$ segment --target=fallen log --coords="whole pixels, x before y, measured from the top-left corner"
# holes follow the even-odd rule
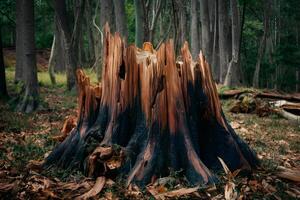
[[[251,94],[255,97],[264,99],[283,100],[294,102],[300,102],[300,93],[288,94],[276,92],[264,91],[261,92],[256,90],[248,89],[234,89],[230,90],[226,90],[221,92],[219,92],[219,96],[221,99],[236,98],[236,99],[239,98],[240,95],[245,94]]]
[[[211,74],[210,68],[201,52],[196,61],[193,61],[187,43],[184,44],[181,50],[181,61],[176,63],[173,40],[163,43],[156,52],[150,43],[145,43],[143,49],[139,49],[133,45],[126,47],[118,33],[112,35],[106,25],[105,34],[102,76],[102,82],[96,85],[92,85],[89,79],[81,70],[77,71],[79,93],[78,102],[78,116],[76,128],[72,129],[68,137],[53,150],[46,160],[44,166],[46,168],[55,166],[80,169],[90,176],[114,176],[119,175],[127,178],[127,185],[134,183],[140,186],[144,186],[160,177],[168,176],[172,171],[181,171],[191,184],[205,184],[214,183],[216,179],[214,173],[223,169],[217,157],[222,158],[232,172],[238,169],[249,171],[256,168],[258,164],[257,157],[244,141],[238,136],[227,122],[223,114],[216,87]]]
[[[284,118],[285,118],[291,122],[291,123],[296,124],[300,124],[300,103],[289,102],[285,100],[281,100],[279,101],[271,102],[275,108],[275,112]]]

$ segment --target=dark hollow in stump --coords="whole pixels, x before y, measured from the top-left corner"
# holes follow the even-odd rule
[[[176,62],[173,41],[171,40],[161,45],[158,51],[153,50],[151,43],[145,43],[143,49],[139,49],[133,45],[126,47],[118,33],[112,35],[106,26],[105,33],[102,80],[98,85],[91,85],[89,78],[80,69],[77,74],[79,93],[79,114],[76,128],[72,130],[67,138],[55,148],[46,160],[44,166],[49,167],[54,165],[65,168],[78,168],[84,171],[88,176],[113,175],[124,175],[127,179],[127,185],[133,183],[143,186],[160,177],[168,176],[170,172],[180,170],[191,184],[204,184],[213,183],[216,179],[213,173],[222,169],[218,156],[222,158],[231,171],[239,169],[250,171],[258,166],[258,161],[254,153],[248,146],[234,131],[227,122],[222,112],[221,106],[214,81],[211,74],[210,67],[201,53],[197,61],[193,61],[187,43],[182,46],[180,60]]]

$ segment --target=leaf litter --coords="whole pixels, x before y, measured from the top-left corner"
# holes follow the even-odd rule
[[[76,116],[76,108],[63,103],[77,100],[75,96],[62,96],[63,92],[51,91],[46,88],[42,88],[42,95],[48,95],[45,99],[47,106],[43,109],[29,116],[11,111],[7,105],[0,104],[1,115],[0,120],[0,199],[88,199],[148,199],[152,197],[156,199],[177,199],[181,198],[192,199],[259,199],[263,198],[280,199],[300,199],[299,169],[300,165],[300,127],[291,126],[287,120],[271,115],[267,117],[259,117],[254,114],[234,114],[229,112],[225,105],[225,113],[231,120],[231,125],[250,146],[254,148],[262,161],[262,167],[250,176],[237,176],[238,171],[232,173],[223,164],[225,171],[224,176],[220,176],[220,182],[212,186],[192,186],[184,182],[184,178],[174,176],[158,178],[155,182],[142,189],[134,185],[124,188],[124,182],[101,177],[93,179],[82,176],[72,176],[58,170],[53,174],[41,170],[42,161],[59,141],[67,134],[63,131],[59,136],[60,130],[64,130],[64,119],[69,119],[69,124],[65,124],[66,129],[74,128],[75,124],[72,116]],[[112,156],[107,164],[108,169],[118,168],[122,161]],[[66,115],[71,117],[65,118]]]

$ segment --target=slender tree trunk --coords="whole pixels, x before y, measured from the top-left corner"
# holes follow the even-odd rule
[[[152,19],[148,21],[151,21],[149,22],[148,22],[148,26],[147,26],[145,31],[147,31],[149,32],[148,37],[148,42],[152,42],[153,44],[155,33],[157,21],[160,15],[162,9],[162,5],[165,4],[165,1],[158,0],[154,0],[153,2],[152,0]],[[149,9],[147,11],[149,14]]]
[[[85,52],[84,43],[83,39],[84,35],[83,31],[81,30],[79,34],[78,43],[78,64],[80,67],[84,66],[86,58],[85,57]]]
[[[260,42],[260,46],[259,46],[257,59],[255,71],[253,77],[253,81],[252,83],[253,87],[258,88],[259,86],[260,69],[262,60],[265,52],[266,46],[266,41],[269,34],[270,24],[270,14],[271,4],[271,0],[266,0],[264,3],[264,32]]]
[[[1,28],[3,27],[0,27],[0,98],[5,97],[9,96],[8,95],[6,84],[6,80],[5,69],[3,53],[2,39]]]
[[[23,111],[27,113],[34,111],[38,106],[38,89],[37,70],[36,61],[35,40],[34,17],[34,0],[27,0],[26,2],[24,1],[22,6],[23,18],[22,22],[24,28],[22,33],[23,35],[23,59],[24,57],[23,68],[25,77],[25,93],[23,98],[21,102],[19,103],[18,108],[19,111]]]
[[[25,0],[16,0],[16,24],[18,24],[18,26],[16,26],[16,60],[15,79],[15,83],[17,83],[23,80],[24,81],[22,76],[23,72],[22,70],[23,68],[22,64],[23,62],[23,56],[22,58],[23,52],[22,53],[23,49],[22,43],[23,39],[23,30],[22,17],[23,19],[22,13],[22,9],[23,1]]]
[[[211,55],[212,53],[211,37],[210,28],[210,15],[209,11],[208,0],[200,0],[200,10],[201,26],[201,30],[202,40],[201,44],[202,46],[202,50],[208,61],[210,64],[212,61]]]
[[[57,50],[56,43],[56,39],[54,34],[52,45],[51,50],[51,51],[48,64],[48,70],[50,78],[52,84],[54,85],[56,84],[55,73],[54,69],[56,62],[56,48]]]
[[[136,18],[135,19],[135,43],[137,46],[137,47],[141,48],[145,39],[145,29],[144,27],[146,26],[145,21],[145,14],[143,6],[143,4],[142,0],[134,0],[135,8],[135,14]]]
[[[178,46],[181,48],[185,41],[187,41],[187,19],[186,14],[187,16],[186,9],[186,4],[180,0],[175,0],[175,6],[177,7],[175,11],[177,15],[178,19],[178,26],[177,30],[178,40]],[[177,23],[176,21],[175,23]]]
[[[191,3],[191,53],[194,59],[198,56],[200,50],[199,43],[199,39],[198,22],[198,12],[197,14],[198,8],[198,4],[197,0],[192,0]]]
[[[74,26],[71,39],[71,48],[74,53],[75,57],[78,56],[77,65],[82,65],[84,61],[83,61],[85,56],[83,52],[84,50],[82,42],[83,42],[83,26],[84,22],[83,18],[84,14],[85,0],[76,0],[75,6],[74,25]],[[76,74],[76,69],[75,72]]]
[[[87,0],[86,2],[86,6],[85,13],[86,19],[87,31],[88,47],[89,63],[90,65],[94,64],[95,60],[95,43],[93,31],[93,21],[92,12],[91,8],[90,1]]]
[[[66,54],[67,56],[64,41],[64,36],[62,30],[58,27],[60,27],[57,17],[56,16],[55,34],[55,43],[56,41],[55,48],[55,64],[54,68],[55,72],[64,72],[66,69],[66,60],[67,62]]]
[[[300,70],[296,70],[296,92],[300,92]]]
[[[113,1],[114,3],[115,16],[116,26],[116,31],[120,33],[123,38],[124,38],[126,42],[128,37],[127,22],[126,18],[127,20],[125,9],[125,0],[115,0]]]
[[[219,26],[219,47],[220,67],[220,82],[223,83],[227,72],[228,63],[229,61],[229,49],[230,51],[228,44],[228,34],[229,30],[228,23],[228,13],[227,2],[223,0],[218,0],[218,6]]]
[[[57,18],[57,16],[54,17],[55,25],[54,36],[52,45],[51,50],[48,67],[48,70],[50,78],[52,84],[56,84],[55,76],[55,72],[63,72],[65,69],[65,51],[64,47],[63,34],[59,27],[59,22]]]
[[[237,0],[230,0],[231,13],[232,31],[231,30],[232,37],[231,42],[232,40],[232,46],[231,44],[232,50],[231,49],[232,55],[232,57],[230,62],[229,63],[226,76],[225,78],[224,85],[228,86],[230,87],[239,85],[239,72],[238,74],[239,66],[239,59],[240,45],[241,39],[240,41],[241,32],[240,34],[241,29],[240,22],[240,15],[239,13]]]
[[[112,0],[100,0],[100,27],[102,31],[103,29],[105,24],[108,23],[110,27],[111,27],[113,31],[115,30],[114,15],[114,5]]]
[[[219,49],[219,28],[218,21],[219,23],[218,6],[218,0],[215,0],[215,4],[214,11],[215,15],[214,16],[214,23],[213,30],[214,28],[213,41],[213,45],[212,62],[212,68],[214,80],[218,83],[219,83],[220,79],[220,66]]]
[[[77,63],[76,54],[74,50],[71,43],[72,41],[72,35],[70,30],[69,23],[67,15],[66,4],[65,0],[54,0],[54,4],[55,12],[59,22],[60,28],[62,30],[65,49],[66,55],[66,65],[67,85],[67,89],[70,90],[75,87],[76,79],[76,75]]]

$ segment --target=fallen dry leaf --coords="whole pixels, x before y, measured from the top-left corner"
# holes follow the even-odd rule
[[[231,127],[234,129],[239,129],[240,128],[240,124],[238,122],[234,122],[234,121],[230,123]]]
[[[30,160],[27,165],[26,168],[34,171],[40,171],[42,170],[42,166],[44,162],[45,161]]]
[[[225,163],[222,158],[218,157],[219,160],[223,168],[226,175],[230,174],[231,173],[229,169]]]
[[[0,183],[0,192],[8,192],[9,191],[15,187],[15,183]]]
[[[80,196],[76,198],[75,199],[75,200],[88,199],[88,198],[96,196],[100,191],[101,193],[101,191],[105,184],[105,177],[103,176],[99,177],[98,177],[95,184],[92,188],[92,189]]]
[[[225,186],[224,191],[224,195],[226,200],[233,200],[237,199],[237,192],[235,188],[235,184],[233,183],[234,182],[228,181]]]
[[[188,195],[194,193],[195,191],[196,193],[199,188],[199,186],[191,188],[182,188],[175,190],[174,190],[167,192],[155,195],[154,198],[157,199],[165,199],[167,197],[172,198],[176,198],[180,197],[184,195]]]
[[[160,194],[163,193],[167,192],[167,188],[163,185],[159,185],[155,186],[148,186],[147,189],[150,194],[155,197]]]
[[[268,192],[271,193],[275,193],[277,191],[275,187],[274,187],[268,183],[267,182],[266,180],[263,180],[262,183],[263,188]]]

